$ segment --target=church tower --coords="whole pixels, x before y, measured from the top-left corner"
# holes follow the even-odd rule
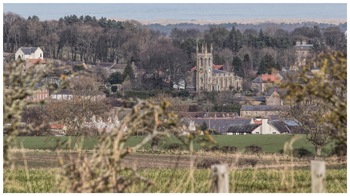
[[[208,52],[207,43],[203,43],[202,42],[201,47],[200,51],[197,44],[196,52],[197,56],[196,69],[197,70],[196,75],[196,91],[211,91],[212,89],[212,72],[213,62],[212,43]]]

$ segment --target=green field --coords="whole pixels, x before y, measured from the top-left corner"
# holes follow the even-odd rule
[[[225,146],[234,146],[241,150],[250,145],[256,145],[262,147],[264,153],[280,153],[283,148],[284,144],[289,141],[294,135],[230,135],[232,136],[224,135],[215,135],[213,136],[217,143],[212,145]],[[14,144],[16,148],[22,148],[28,149],[53,150],[65,141],[69,141],[70,147],[67,148],[72,148],[73,144],[78,141],[79,147],[87,150],[92,149],[98,143],[98,138],[86,137],[77,138],[73,137],[17,137]],[[297,139],[293,145],[293,148],[305,148],[314,154],[314,149],[312,144],[306,140],[305,135],[298,135],[299,139]],[[170,137],[161,142],[159,146],[161,151],[163,149],[168,145],[174,143],[180,143],[176,137]],[[131,136],[127,141],[126,146],[133,146],[138,143],[143,139],[143,136]],[[323,155],[328,155],[332,152],[333,144],[331,143],[323,148]],[[195,143],[194,148],[196,150],[202,149],[198,143]],[[150,149],[150,143],[145,145],[144,149]]]
[[[263,169],[257,170],[253,169],[235,170],[230,170],[229,183],[229,191],[232,193],[266,192],[299,193],[311,193],[311,178],[309,169],[302,169],[294,170],[288,167],[288,170],[282,169]],[[209,192],[210,182],[210,173],[209,169],[195,169],[193,180],[189,180],[189,169],[146,169],[140,171],[140,174],[154,183],[147,191],[153,193],[160,192],[164,193],[175,192],[186,192],[205,193]],[[8,183],[4,185],[4,192],[34,192],[38,193],[49,192],[60,192],[60,190],[56,190],[56,176],[60,169],[28,169],[30,170],[19,169],[12,171],[4,169],[4,177],[9,179]],[[346,169],[327,169],[326,186],[327,192],[332,193],[347,193]],[[126,191],[135,193],[140,192],[144,192],[142,183],[135,183]]]

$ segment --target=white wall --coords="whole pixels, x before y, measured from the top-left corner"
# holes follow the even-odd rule
[[[39,58],[44,59],[43,55],[43,51],[38,47],[35,52],[29,55],[25,55],[21,49],[18,49],[16,53],[15,54],[15,58],[17,61],[18,57],[19,56],[20,56],[22,60],[31,59],[37,59]]]
[[[280,132],[274,127],[269,124],[268,123],[268,119],[262,119],[262,134],[280,134]]]

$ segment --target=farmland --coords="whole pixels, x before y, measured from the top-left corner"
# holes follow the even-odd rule
[[[151,181],[151,185],[146,192],[157,193],[174,192],[179,193],[183,192],[188,193],[192,192],[201,193],[209,192],[210,182],[210,170],[207,163],[223,163],[229,165],[229,182],[230,192],[241,193],[256,192],[273,192],[296,193],[311,192],[310,160],[313,156],[305,157],[292,157],[281,154],[284,144],[290,141],[293,135],[252,135],[232,136],[214,135],[216,142],[210,146],[235,146],[239,150],[234,153],[219,151],[206,151],[196,142],[194,146],[195,153],[191,156],[187,149],[177,150],[167,150],[167,144],[180,143],[175,137],[170,137],[161,142],[157,151],[152,151],[149,143],[142,149],[123,158],[121,165],[136,168],[140,175]],[[38,193],[51,192],[61,192],[62,190],[56,189],[57,177],[62,170],[59,158],[66,164],[71,158],[78,157],[79,152],[91,156],[98,141],[98,138],[50,137],[17,137],[11,153],[13,160],[13,168],[4,168],[4,177],[8,179],[7,184],[4,184],[4,192],[34,192]],[[339,163],[336,158],[327,156],[331,153],[332,143],[323,149],[327,167],[326,187],[328,192],[343,193],[347,191],[346,184],[346,163]],[[304,148],[314,153],[312,145],[307,142],[305,136],[299,135],[297,140],[293,143],[293,148]],[[263,152],[258,154],[244,152],[245,146],[256,145],[262,147]],[[125,192],[144,192],[145,185],[141,183],[129,187]],[[135,145],[142,140],[143,136],[133,136],[127,140],[126,147]],[[66,140],[71,147],[61,147]],[[73,149],[75,141],[80,149]],[[192,171],[190,165],[194,166]]]
[[[249,169],[239,170],[231,169],[229,178],[230,192],[240,193],[257,192],[283,192],[300,193],[311,192],[311,177],[308,169],[302,169],[292,170],[288,169],[263,169],[259,170],[255,169]],[[193,179],[188,181],[189,173],[188,169],[145,169],[140,171],[140,174],[148,179],[153,183],[148,191],[153,193],[160,192],[187,192],[206,193],[210,184],[210,171],[207,169],[195,169]],[[55,187],[56,180],[55,176],[60,170],[56,168],[54,169],[30,169],[28,170],[20,169],[12,171],[8,170],[4,170],[4,175],[10,178],[10,184],[4,187],[4,192],[60,192]],[[327,169],[326,187],[328,192],[335,193],[342,193],[346,192],[346,169]],[[126,192],[143,192],[142,183],[129,188]]]
[[[289,141],[294,135],[235,135],[231,136],[221,135],[213,135],[214,140],[215,138],[216,144],[211,145],[226,146],[234,146],[238,148],[238,150],[244,150],[245,147],[251,145],[256,145],[262,147],[263,153],[281,153],[285,143]],[[23,146],[24,149],[29,149],[52,150],[56,149],[59,145],[65,141],[69,141],[70,147],[74,146],[75,142],[79,141],[78,143],[80,148],[86,150],[91,150],[97,144],[98,140],[97,138],[87,137],[82,138],[66,137],[17,137],[14,144],[14,147],[19,149]],[[312,145],[306,139],[305,135],[297,135],[299,139],[297,139],[293,145],[293,148],[302,148],[306,149],[312,153],[314,153],[314,149]],[[160,150],[164,150],[168,144],[177,143],[181,142],[175,137],[169,137],[160,143],[159,148]],[[128,139],[126,143],[126,147],[133,146],[138,143],[143,139],[143,136],[133,136]],[[323,148],[324,155],[330,155],[332,150],[332,143]],[[202,149],[198,143],[194,143],[194,150],[198,151]],[[144,147],[145,150],[150,149],[150,143],[147,143]]]

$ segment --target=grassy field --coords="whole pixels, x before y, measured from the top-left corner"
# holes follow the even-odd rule
[[[290,168],[286,169],[256,169],[230,170],[229,182],[230,192],[235,193],[264,192],[303,193],[311,192],[311,178],[309,169],[299,169],[295,170]],[[210,185],[210,173],[209,169],[196,169],[191,180],[188,169],[146,169],[140,171],[140,174],[150,180],[154,184],[146,191],[151,193],[162,192],[162,193],[175,192],[179,193],[184,192],[208,193]],[[56,175],[61,169],[31,169],[27,170],[21,169],[17,169],[13,171],[6,169],[4,171],[4,177],[9,178],[8,184],[4,184],[4,193],[23,192],[33,192],[37,193],[50,192],[60,192],[56,188]],[[346,169],[327,169],[326,186],[328,193],[347,193],[346,176]],[[126,191],[135,193],[144,191],[142,183],[136,183]]]
[[[250,145],[256,145],[262,147],[264,153],[280,153],[283,148],[284,144],[290,140],[294,135],[233,135],[229,136],[225,135],[216,135],[213,136],[217,143],[213,145],[224,146],[234,146],[241,150]],[[91,150],[95,146],[98,141],[98,138],[86,137],[82,138],[66,137],[17,137],[14,144],[15,148],[21,148],[30,149],[53,150],[60,144],[65,141],[69,141],[70,147],[67,148],[72,148],[73,144],[78,141],[79,146],[83,149]],[[312,144],[306,140],[305,135],[299,135],[299,139],[293,144],[293,148],[305,148],[314,154],[314,149]],[[174,143],[179,143],[178,139],[174,137],[170,137],[160,143],[160,150],[164,149],[166,145]],[[126,146],[133,146],[138,143],[143,139],[143,136],[133,136],[127,141]],[[332,151],[332,143],[323,148],[323,155],[329,155]],[[201,148],[199,144],[195,144],[194,147],[195,150],[200,150]],[[146,150],[150,148],[150,144],[149,143],[144,146]]]

